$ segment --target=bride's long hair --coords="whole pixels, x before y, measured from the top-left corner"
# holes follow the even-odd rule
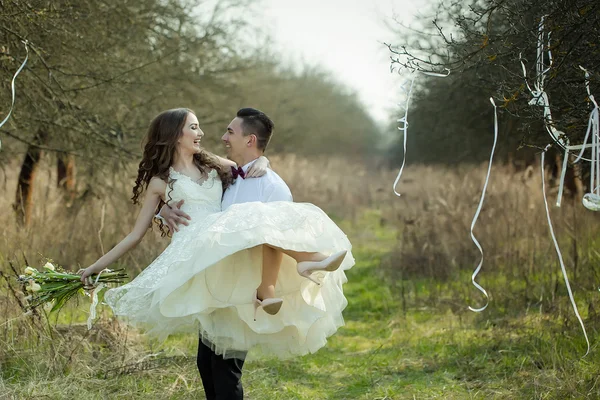
[[[176,151],[178,139],[182,136],[186,119],[189,113],[195,114],[192,110],[185,108],[177,108],[162,112],[154,118],[150,125],[144,141],[144,149],[143,156],[138,168],[138,173],[133,190],[133,195],[131,199],[134,204],[139,204],[139,197],[148,186],[151,179],[156,176],[165,181],[170,189],[169,194],[173,189],[174,179],[169,179],[169,169],[173,162]],[[194,164],[205,173],[212,169],[216,170],[222,182],[224,190],[232,181],[231,173],[222,167],[213,155],[203,149],[198,153],[194,154]],[[160,222],[161,232],[165,233],[162,222]],[[168,206],[171,199],[166,200]],[[161,202],[159,209],[165,203]]]

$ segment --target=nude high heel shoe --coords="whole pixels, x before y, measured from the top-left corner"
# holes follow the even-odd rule
[[[334,254],[319,262],[311,261],[299,262],[297,265],[297,270],[300,275],[314,282],[319,285],[322,283],[311,276],[311,273],[315,271],[326,271],[331,272],[337,270],[341,265],[348,251],[344,250]]]
[[[274,315],[278,313],[281,308],[284,299],[278,298],[268,298],[263,300],[259,300],[257,296],[257,291],[255,291],[254,296],[253,302],[254,308],[254,321],[256,321],[256,317],[258,309],[261,308],[269,315]]]

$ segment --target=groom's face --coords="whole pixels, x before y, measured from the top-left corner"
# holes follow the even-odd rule
[[[242,122],[241,118],[236,117],[229,124],[225,133],[222,137],[226,150],[228,158],[233,161],[239,164],[244,159],[243,154],[248,148],[248,137],[243,135]]]

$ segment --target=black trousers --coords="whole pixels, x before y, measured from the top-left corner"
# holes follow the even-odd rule
[[[243,389],[241,381],[242,369],[244,363],[244,359],[236,358],[225,359],[221,356],[214,353],[211,348],[205,345],[200,338],[197,357],[197,365],[205,391],[207,400],[243,400]]]

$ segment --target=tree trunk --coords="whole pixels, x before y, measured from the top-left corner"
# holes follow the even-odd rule
[[[40,128],[36,134],[33,145],[29,145],[22,164],[18,179],[18,183],[16,191],[16,200],[13,206],[17,217],[17,222],[24,226],[30,223],[33,206],[32,202],[33,186],[36,170],[43,154],[42,149],[34,144],[40,145],[45,143],[48,137],[48,133]]]
[[[57,157],[57,187],[63,189],[66,199],[73,200],[75,193],[75,160],[73,156],[64,154],[59,154]]]
[[[584,186],[582,178],[582,164],[581,162],[574,164],[572,166],[573,181],[574,189],[573,189],[576,194],[576,197],[580,202],[583,197],[584,193]],[[572,155],[570,161],[573,161],[576,157]]]

